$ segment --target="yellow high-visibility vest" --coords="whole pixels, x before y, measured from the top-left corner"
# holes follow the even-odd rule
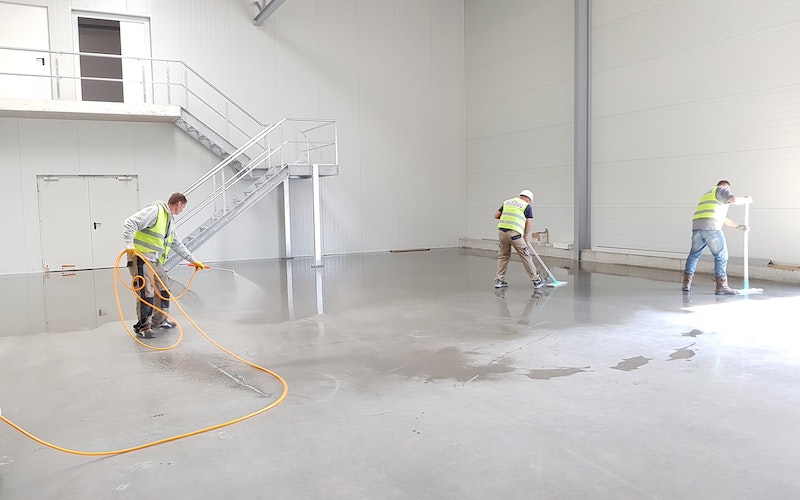
[[[717,221],[723,221],[726,216],[729,204],[720,202],[717,198],[717,192],[722,186],[715,186],[704,194],[700,199],[693,217],[693,220],[702,219],[713,219]]]
[[[157,203],[159,210],[155,225],[149,228],[143,229],[135,232],[134,237],[134,245],[136,250],[144,254],[154,252],[159,256],[158,261],[159,265],[164,263],[170,250],[170,246],[174,238],[174,234],[171,230],[167,235],[167,228],[170,217],[168,210],[164,205]]]
[[[529,204],[520,198],[516,197],[505,201],[503,207],[500,219],[499,218],[498,229],[510,229],[524,235],[526,222],[525,211],[528,205]]]

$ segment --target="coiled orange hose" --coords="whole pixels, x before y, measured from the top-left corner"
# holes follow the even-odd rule
[[[270,375],[280,382],[282,386],[282,392],[276,401],[256,411],[232,420],[193,431],[158,440],[137,446],[111,451],[79,451],[58,446],[35,436],[1,414],[0,419],[29,438],[43,445],[62,452],[78,455],[91,456],[103,456],[127,453],[211,431],[240,422],[266,412],[283,402],[288,393],[288,385],[282,377],[273,371],[251,362],[235,354],[219,344],[206,334],[185,311],[178,301],[188,290],[196,274],[200,270],[196,268],[183,293],[178,296],[173,296],[167,287],[155,272],[147,259],[140,253],[136,252],[150,268],[153,275],[167,292],[171,301],[173,301],[188,320],[208,341],[233,358],[254,368]],[[118,280],[124,284],[129,290],[136,292],[144,286],[144,281],[140,278],[141,284],[138,284],[135,276],[130,286],[121,278],[119,266],[121,259],[127,252],[123,251],[118,256],[114,265],[114,289],[119,315],[123,325],[130,336],[144,347],[155,350],[168,350],[177,347],[183,339],[183,329],[178,322],[179,337],[173,345],[166,347],[155,347],[142,342],[130,329],[127,325],[122,310],[118,288]],[[172,318],[169,314],[154,306],[154,308]],[[161,293],[155,285],[156,293]],[[137,295],[140,301],[144,301]]]

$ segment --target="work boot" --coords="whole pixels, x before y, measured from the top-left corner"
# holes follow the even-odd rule
[[[715,295],[738,295],[740,291],[729,288],[727,281],[727,276],[715,276],[716,284]]]
[[[141,325],[139,332],[137,332],[138,335],[143,338],[147,339],[151,339],[155,338],[155,334],[152,331],[151,325],[150,324],[146,324],[142,326]]]
[[[683,274],[683,278],[682,291],[685,292],[689,292],[691,288],[693,276],[693,273],[689,273],[685,272]]]

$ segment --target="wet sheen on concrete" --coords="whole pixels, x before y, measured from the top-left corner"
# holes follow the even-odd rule
[[[138,451],[101,458],[66,454],[35,442],[0,421],[0,495],[1,499],[170,498],[382,499],[742,498],[791,498],[799,495],[800,433],[800,338],[795,319],[800,300],[799,287],[755,282],[765,293],[743,297],[715,297],[712,277],[696,276],[693,294],[680,293],[680,273],[619,267],[576,269],[567,261],[547,261],[563,287],[532,290],[518,261],[510,265],[508,289],[493,289],[494,258],[447,249],[420,252],[363,254],[323,258],[323,268],[312,268],[313,259],[213,263],[213,268],[199,273],[179,304],[210,337],[229,350],[282,376],[290,386],[287,399],[273,410],[233,425]],[[203,337],[173,304],[171,311],[184,329],[179,347],[164,351],[146,350],[128,337],[119,320],[110,269],[75,273],[0,277],[4,325],[0,331],[1,415],[47,442],[77,451],[110,451],[135,446],[222,423],[261,409],[281,396],[281,386],[274,378],[226,355]],[[151,345],[164,348],[178,341],[179,330],[160,330]],[[172,272],[174,293],[182,292],[192,273],[179,267]],[[133,324],[131,295],[120,285],[127,324]]]

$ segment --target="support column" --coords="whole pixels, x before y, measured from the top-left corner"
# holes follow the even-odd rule
[[[315,262],[312,267],[322,267],[321,254],[322,254],[321,245],[321,228],[319,176],[319,164],[312,164],[312,181],[313,203],[313,215],[314,237],[314,252]]]
[[[284,257],[287,259],[293,259],[291,243],[291,228],[290,205],[289,180],[288,178],[282,183],[283,193],[284,225],[285,251]]]
[[[574,112],[574,242],[571,259],[580,260],[581,250],[591,249],[591,93],[591,0],[575,0],[575,16],[574,79],[575,83]]]

